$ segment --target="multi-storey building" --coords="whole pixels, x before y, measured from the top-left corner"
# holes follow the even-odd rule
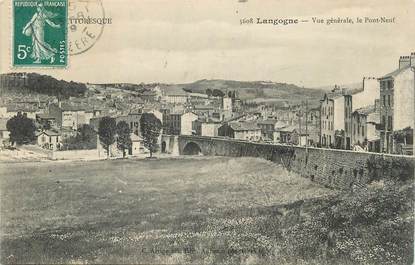
[[[85,111],[83,108],[66,103],[59,102],[58,104],[53,103],[49,105],[49,116],[55,118],[57,126],[60,128],[62,127],[69,128],[76,130],[83,124],[89,124],[89,120],[86,119]]]
[[[345,93],[345,89],[340,91],[336,86],[332,93],[326,93],[321,101],[320,112],[320,142],[321,146],[326,147],[344,149],[350,149],[351,145],[351,130],[352,96]]]
[[[370,151],[374,151],[378,148],[374,145],[378,137],[376,129],[376,126],[379,122],[379,115],[374,105],[365,107],[355,110],[352,114],[352,144],[355,146],[359,146],[364,149]]]
[[[285,122],[272,119],[266,119],[268,120],[264,120],[258,121],[258,125],[261,129],[262,137],[264,140],[276,142],[277,140],[278,139],[274,139],[275,131],[286,126],[287,125]]]
[[[182,112],[174,112],[169,110],[171,109],[162,109],[163,117],[162,125],[163,127],[163,134],[172,135],[179,135],[181,131],[181,118]]]
[[[126,122],[128,125],[130,129],[130,132],[138,136],[139,135],[141,135],[140,128],[140,121],[142,114],[141,112],[131,112],[127,115],[124,115],[116,117],[116,122],[117,124],[122,121]]]
[[[198,120],[198,115],[192,112],[187,112],[181,115],[180,124],[180,134],[183,135],[191,135],[195,134],[196,131],[195,126],[195,121]]]
[[[401,56],[399,60],[399,65],[398,69],[379,78],[380,86],[380,125],[381,151],[390,153],[393,152],[393,132],[407,128],[414,128],[414,109],[415,71],[415,53],[413,53],[409,56]]]
[[[261,138],[261,129],[257,126],[256,122],[231,122],[223,125],[218,128],[218,135],[221,136],[228,137],[241,140],[255,141],[259,141]]]

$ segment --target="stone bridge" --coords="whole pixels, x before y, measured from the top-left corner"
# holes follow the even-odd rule
[[[415,156],[392,155],[373,153],[331,149],[291,146],[287,145],[275,144],[256,143],[226,138],[216,137],[190,136],[169,136],[163,135],[161,141],[161,150],[174,155],[191,155],[224,156],[240,157],[245,156],[262,158],[273,161],[302,176],[329,187],[347,189],[364,185],[374,180],[391,178],[404,180],[409,179],[413,179],[414,175]]]

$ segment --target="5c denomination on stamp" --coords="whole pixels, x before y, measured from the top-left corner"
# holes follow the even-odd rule
[[[68,56],[67,31],[68,11],[67,13],[68,4],[67,0],[13,0],[13,49],[12,56],[13,66],[17,67],[21,66],[44,67],[66,67]]]

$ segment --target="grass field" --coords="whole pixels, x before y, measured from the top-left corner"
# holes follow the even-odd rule
[[[276,225],[278,216],[287,214],[276,210],[273,206],[318,197],[330,196],[334,192],[291,174],[279,166],[268,161],[252,158],[208,158],[204,157],[152,160],[122,160],[87,162],[57,162],[0,164],[1,210],[1,263],[157,263],[170,264],[197,263],[214,264],[220,262],[243,263],[255,263],[266,260],[274,250]]]

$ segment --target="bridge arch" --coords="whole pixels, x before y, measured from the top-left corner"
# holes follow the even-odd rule
[[[202,152],[201,148],[197,143],[193,142],[188,142],[185,146],[183,150],[183,154],[186,155],[202,155]]]

